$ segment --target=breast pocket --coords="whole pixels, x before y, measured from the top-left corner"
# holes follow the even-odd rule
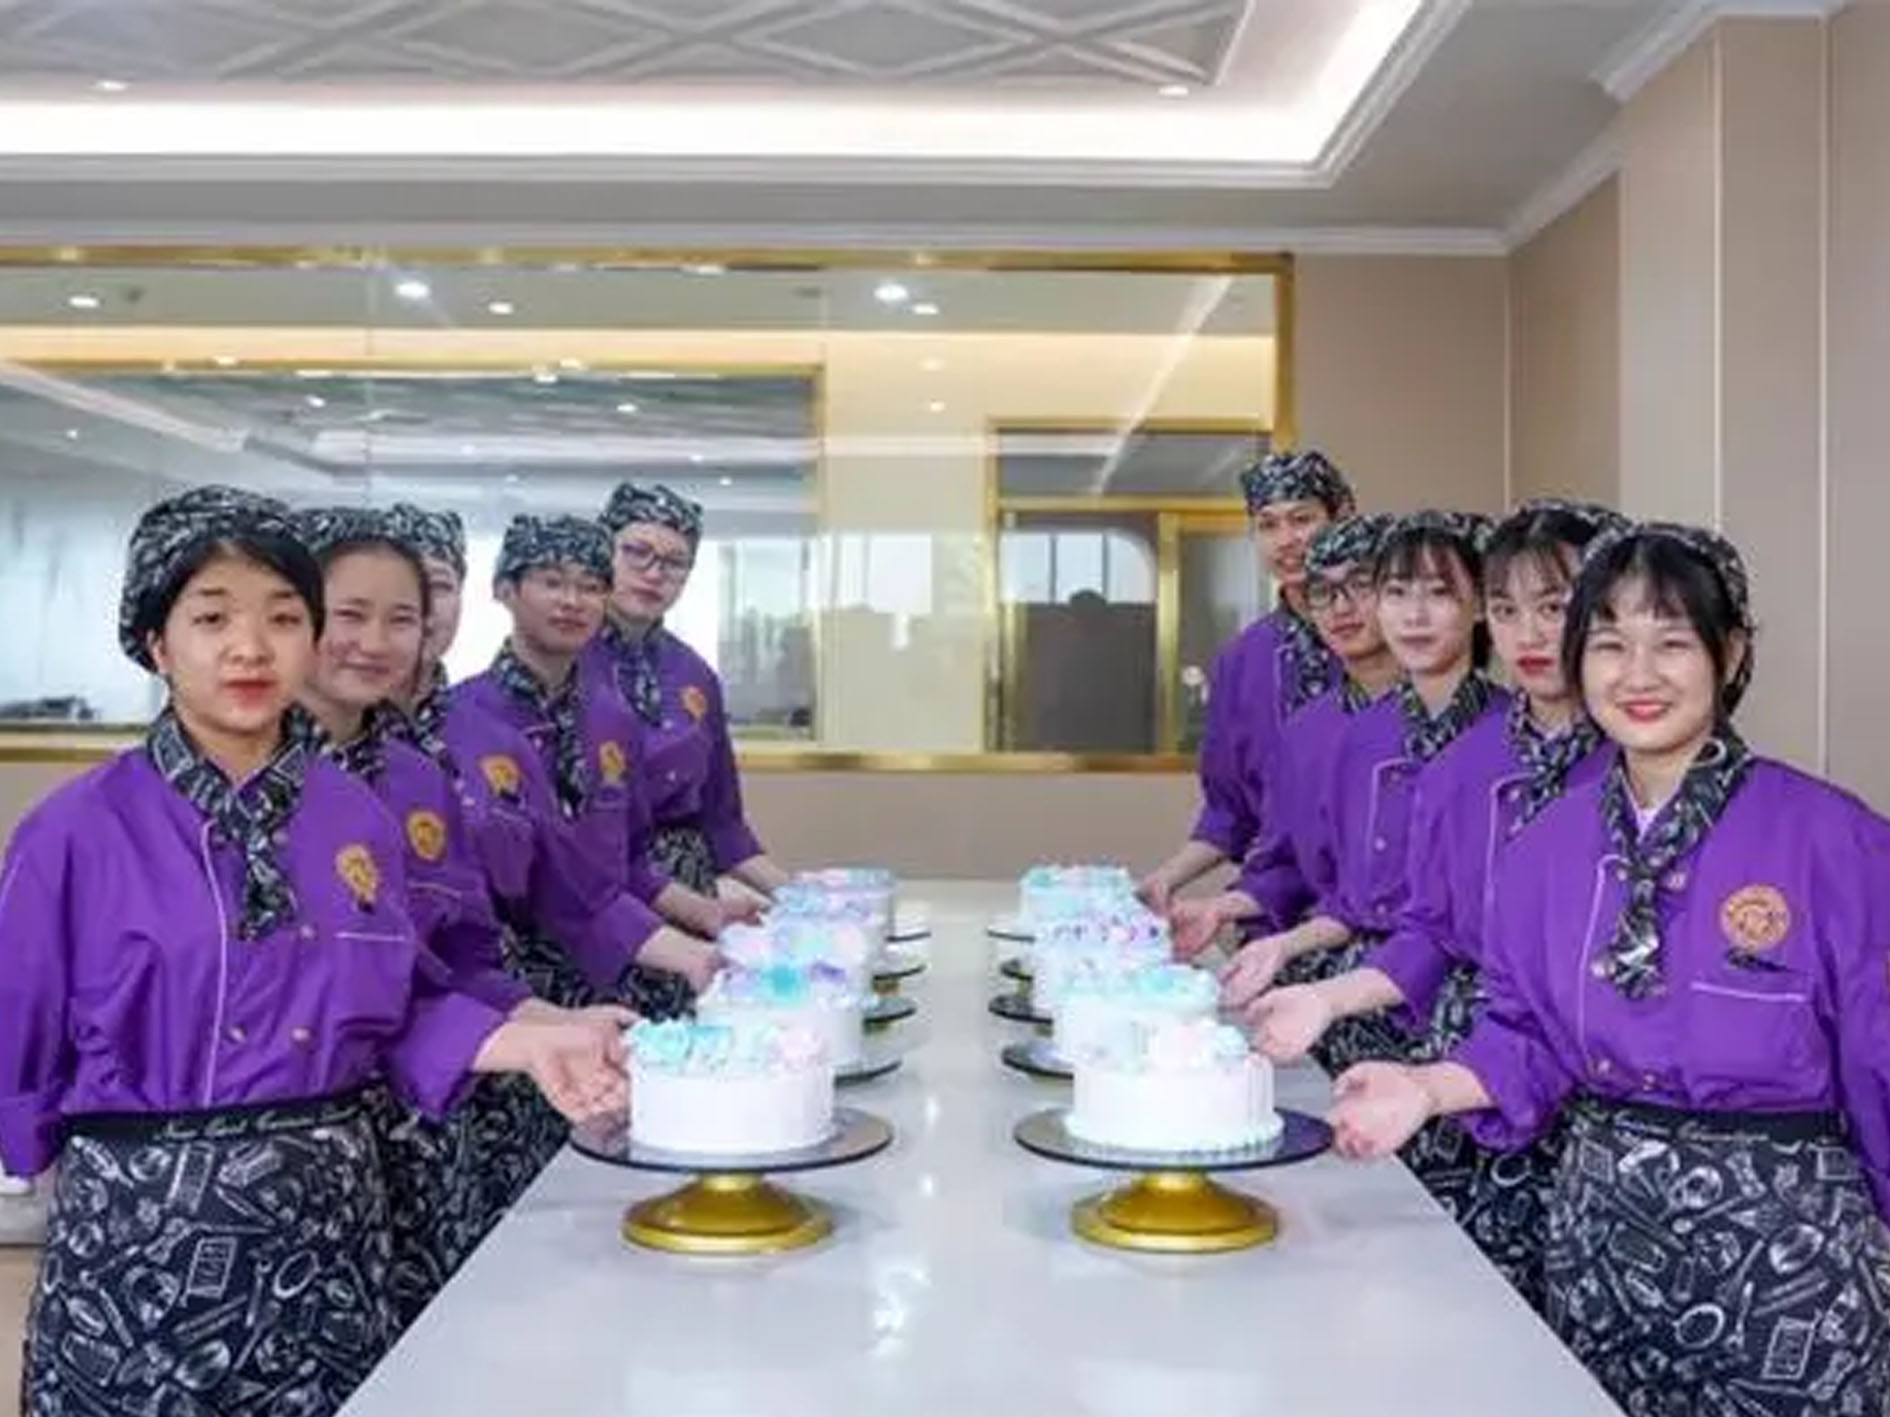
[[[1785,961],[1772,960],[1765,970],[1737,968],[1727,964],[1703,971],[1686,983],[1687,1024],[1685,1049],[1692,1072],[1714,1092],[1735,1094],[1749,1106],[1754,1098],[1780,1091],[1785,1098],[1802,1097],[1810,1076],[1825,1069],[1829,1056],[1820,1000],[1812,978]]]

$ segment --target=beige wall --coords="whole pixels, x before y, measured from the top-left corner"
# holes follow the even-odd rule
[[[1500,258],[1311,256],[1298,263],[1297,406],[1301,444],[1321,447],[1356,476],[1362,505],[1393,510],[1436,505],[1495,512],[1505,506],[1507,262]]]
[[[1890,801],[1890,639],[1884,619],[1887,577],[1884,529],[1890,526],[1890,190],[1886,135],[1890,135],[1890,0],[1857,0],[1830,23],[1829,183],[1827,240],[1828,762],[1832,775],[1887,810]]]
[[[1616,505],[1620,499],[1620,188],[1612,177],[1513,254],[1510,264],[1510,348],[1511,492],[1514,502],[1550,494]]]

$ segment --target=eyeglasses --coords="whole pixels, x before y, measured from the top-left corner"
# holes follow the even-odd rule
[[[1375,584],[1370,574],[1361,572],[1350,575],[1340,583],[1310,577],[1305,592],[1307,603],[1312,609],[1325,610],[1333,608],[1342,600],[1349,605],[1355,606],[1372,596],[1375,591]]]
[[[647,542],[629,541],[620,546],[619,555],[632,570],[641,573],[655,569],[672,578],[685,578],[692,572],[695,562],[693,555],[665,554]]]

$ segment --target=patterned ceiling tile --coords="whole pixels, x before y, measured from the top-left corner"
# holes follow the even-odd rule
[[[1212,78],[1248,6],[1243,0],[792,0],[146,0],[130,5],[86,0],[43,0],[30,6],[0,7],[0,80],[106,75],[142,81],[340,83],[390,77],[441,82],[743,83],[863,84],[920,81],[961,85],[1030,79],[1109,87]]]

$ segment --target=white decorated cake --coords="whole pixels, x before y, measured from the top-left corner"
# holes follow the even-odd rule
[[[1097,1145],[1159,1153],[1228,1151],[1262,1142],[1280,1133],[1283,1123],[1274,1109],[1272,1064],[1252,1051],[1239,1030],[1204,1019],[1149,1026],[1131,1024],[1121,1027],[1074,1059],[1073,1102],[1066,1124],[1071,1135]]]
[[[1121,977],[1171,960],[1172,946],[1167,922],[1132,901],[1109,912],[1049,921],[1038,928],[1030,953],[1032,973],[1031,988],[1032,1007],[1055,1018],[1069,984],[1078,978]]]
[[[812,1032],[754,1019],[721,1023],[643,1020],[626,1031],[631,1095],[629,1134],[633,1142],[659,1150],[706,1155],[760,1155],[804,1149],[824,1142],[833,1130],[834,1100],[833,1068],[819,1039]]]
[[[882,869],[854,867],[801,872],[775,893],[775,905],[778,912],[791,915],[816,915],[840,913],[860,920],[877,939],[884,939],[891,929],[896,907],[897,883],[893,873]]]
[[[1019,889],[1019,923],[1026,932],[1034,933],[1048,922],[1122,909],[1135,904],[1135,881],[1124,867],[1108,865],[1041,865],[1032,868],[1021,877]]]
[[[1067,983],[1054,1018],[1053,1048],[1066,1061],[1103,1044],[1111,1034],[1128,1025],[1158,1026],[1169,1021],[1213,1020],[1219,1005],[1219,983],[1210,972],[1171,962],[1116,974],[1097,971],[1076,974]]]
[[[784,914],[776,910],[759,924],[730,926],[717,940],[722,954],[732,964],[749,969],[766,969],[779,964],[806,968],[823,965],[842,971],[862,995],[869,989],[872,964],[880,947],[881,936],[860,920],[841,915],[810,914],[806,915]]]
[[[846,971],[824,963],[808,965],[782,963],[755,969],[734,965],[720,972],[696,1002],[696,1016],[701,1022],[735,1024],[758,1019],[812,1032],[819,1037],[833,1067],[841,1071],[862,1061],[864,1047],[863,1010],[866,996]]]

